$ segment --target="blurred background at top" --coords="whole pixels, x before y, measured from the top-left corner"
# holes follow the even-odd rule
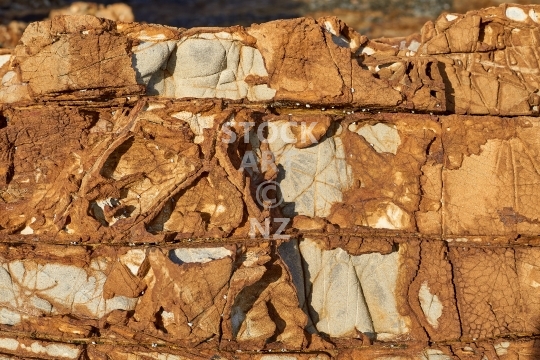
[[[316,17],[330,15],[337,16],[362,34],[372,38],[406,36],[419,31],[421,27],[426,21],[436,19],[442,12],[455,12],[459,13],[490,6],[499,6],[504,1],[492,0],[227,0],[125,0],[123,4],[113,4],[118,1],[100,1],[86,3],[63,0],[0,0],[0,47],[12,47],[18,39],[18,35],[29,22],[40,20],[58,14],[89,14],[121,21],[134,21],[162,24],[179,27],[249,25],[273,20],[307,16]],[[540,0],[515,2],[519,3],[540,3]]]

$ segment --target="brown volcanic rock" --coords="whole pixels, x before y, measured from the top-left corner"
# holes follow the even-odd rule
[[[539,283],[537,184],[538,129],[534,63],[535,7],[504,6],[457,16],[449,14],[405,40],[368,40],[335,18],[283,20],[249,27],[178,29],[156,25],[117,22],[89,16],[62,16],[29,26],[16,49],[0,56],[0,298],[0,353],[8,358],[79,359],[406,359],[537,358]],[[469,93],[481,90],[483,108]],[[470,85],[481,80],[500,85]]]
[[[538,81],[535,75],[538,71],[537,56],[534,50],[538,36],[538,19],[536,14],[538,10],[536,6],[518,6],[510,4],[483,10],[469,12],[464,15],[444,14],[434,23],[429,22],[422,28],[422,43],[417,51],[421,54],[432,54],[443,64],[447,97],[447,108],[458,113],[512,115],[520,115],[531,111],[538,113],[538,95],[535,91]]]

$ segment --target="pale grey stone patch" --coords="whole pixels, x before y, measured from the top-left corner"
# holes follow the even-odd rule
[[[47,345],[43,345],[39,342],[33,342],[29,345],[26,344],[15,339],[7,338],[0,338],[0,349],[4,349],[10,351],[19,351],[32,356],[37,355],[37,356],[46,355],[57,359],[61,358],[74,359],[78,358],[81,350],[74,346],[65,344],[53,343]]]
[[[289,126],[288,121],[273,122],[268,136],[271,140],[268,145],[275,158],[275,163],[279,170],[278,177],[280,195],[283,199],[283,215],[290,217],[298,215],[325,217],[329,215],[332,204],[343,201],[343,192],[352,186],[353,180],[351,165],[347,164],[344,146],[340,137],[340,127],[333,136],[325,136],[311,146],[301,149],[296,147],[289,141],[290,137],[283,128]],[[273,135],[274,130],[280,135]]]
[[[12,307],[16,307],[17,303],[16,302],[16,298],[18,295],[18,290],[16,295],[15,291],[19,289],[13,285],[11,277],[9,271],[3,267],[0,267],[0,298],[2,303],[10,305]]]
[[[525,21],[528,17],[528,16],[522,8],[514,6],[509,6],[506,10],[506,16],[511,20],[521,22]]]
[[[355,336],[357,331],[369,334],[376,334],[377,340],[391,340],[400,335],[406,334],[409,330],[409,319],[400,315],[397,309],[396,294],[395,295],[399,263],[399,252],[393,252],[387,255],[376,253],[354,256],[339,248],[332,250],[323,250],[314,240],[306,239],[300,243],[300,252],[306,264],[305,273],[306,292],[309,296],[311,316],[318,331],[326,333],[333,337],[342,337]]]
[[[535,23],[539,23],[540,22],[537,14],[535,10],[534,9],[530,9],[528,14],[529,16]]]
[[[181,248],[175,249],[170,251],[169,256],[173,262],[178,264],[189,263],[205,263],[209,262],[213,260],[221,259],[232,255],[231,251],[223,247],[217,247],[215,248]]]
[[[195,134],[194,143],[199,144],[204,141],[204,129],[211,129],[214,124],[214,116],[203,116],[200,114],[194,114],[190,112],[184,111],[172,114],[171,116],[184,121],[188,123],[193,133]]]
[[[238,37],[233,34],[223,32],[215,34],[207,33],[199,34],[177,41],[146,41],[133,48],[132,65],[136,72],[137,83],[147,86],[147,94],[178,98],[192,97],[199,98],[220,98],[237,99],[246,98],[251,101],[263,101],[272,99],[276,92],[265,84],[248,85],[245,80],[250,75],[262,77],[268,76],[261,53],[258,49],[243,44]]]
[[[510,342],[506,341],[503,341],[499,343],[494,345],[494,348],[498,356],[502,356],[507,355],[509,346],[510,346]]]
[[[83,269],[76,266],[55,263],[39,264],[30,260],[17,260],[2,264],[0,268],[0,295],[0,306],[4,306],[8,309],[17,309],[34,316],[72,313],[76,315],[100,318],[113,310],[134,310],[138,298],[130,298],[119,296],[108,299],[103,299],[103,287],[105,283],[108,264],[105,259],[96,259],[91,262],[89,269]]]
[[[0,338],[0,348],[2,348],[7,350],[14,351],[18,349],[19,343],[17,340],[8,338]]]
[[[137,275],[140,267],[144,261],[146,257],[146,252],[142,249],[131,249],[124,254],[119,257],[120,262],[126,266],[130,271],[133,275]]]
[[[419,356],[419,360],[452,360],[452,357],[445,355],[442,351],[435,349],[427,349]]]
[[[175,53],[176,61],[168,63],[168,69],[170,73],[174,73],[174,78],[183,79],[199,78],[217,74],[226,69],[227,65],[227,52],[220,41],[193,38],[189,38],[179,44]]]
[[[29,90],[28,83],[23,83],[19,74],[12,70],[8,70],[3,76],[0,80],[0,103],[12,103],[24,100],[30,100],[30,95]]]
[[[9,61],[11,60],[12,55],[10,54],[3,54],[5,55],[0,55],[0,68],[4,65]]]
[[[33,307],[39,310],[43,313],[46,314],[51,314],[53,310],[53,305],[52,307],[51,303],[44,299],[42,299],[36,296],[32,296],[30,299],[30,303],[31,303]]]
[[[378,153],[391,153],[395,155],[397,154],[397,149],[401,143],[401,139],[398,131],[395,126],[381,123],[378,123],[374,125],[366,125],[360,126],[356,124],[350,124],[348,129],[363,137]]]
[[[22,318],[20,314],[17,312],[10,310],[6,308],[0,308],[0,324],[9,325],[11,326],[16,325],[20,323]]]
[[[176,41],[153,42],[147,41],[141,43],[133,49],[132,61],[132,65],[136,72],[136,79],[138,84],[149,85],[151,79],[155,73],[159,73],[158,77],[164,78],[163,71],[165,69],[170,55],[176,46]],[[157,86],[156,79],[151,86],[155,87]]]
[[[11,81],[15,79],[16,79],[16,73],[13,71],[7,71],[2,78],[1,83],[2,86],[8,86]]]
[[[368,216],[366,225],[373,228],[384,229],[402,229],[406,227],[410,224],[410,215],[401,208],[392,202],[381,202],[381,205],[378,210]],[[382,207],[383,204],[386,207]]]
[[[63,358],[74,359],[79,356],[80,350],[74,347],[68,345],[55,343],[44,346],[36,342],[33,342],[30,347],[30,351],[37,354],[44,353],[52,357],[57,358]]]
[[[355,267],[357,275],[360,280],[370,314],[373,320],[374,329],[377,334],[377,340],[392,340],[396,336],[408,333],[408,319],[400,315],[397,309],[397,299],[396,288],[400,256],[398,252],[396,251],[386,255],[378,253],[374,253],[357,256],[351,256],[351,260]]]
[[[443,306],[438,296],[431,293],[428,283],[424,281],[421,286],[419,292],[419,299],[422,310],[429,324],[435,328],[439,327],[438,319],[442,316]]]

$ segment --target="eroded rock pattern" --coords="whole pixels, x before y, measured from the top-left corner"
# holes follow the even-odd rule
[[[407,39],[368,40],[335,18],[289,20],[234,28],[178,29],[156,25],[116,22],[89,16],[63,16],[30,25],[15,49],[0,54],[0,357],[8,359],[311,359],[538,359],[540,266],[537,156],[540,152],[536,75],[536,7],[507,5],[461,15],[447,14]]]

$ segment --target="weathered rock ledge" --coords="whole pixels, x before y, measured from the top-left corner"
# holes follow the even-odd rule
[[[29,25],[16,48],[0,52],[0,359],[257,359],[261,360],[386,359],[539,359],[540,295],[540,172],[539,68],[538,55],[540,6],[507,5],[463,14],[445,14],[408,38],[369,40],[335,18],[282,20],[248,27],[179,29],[156,25],[116,22],[91,16],[62,16]]]

